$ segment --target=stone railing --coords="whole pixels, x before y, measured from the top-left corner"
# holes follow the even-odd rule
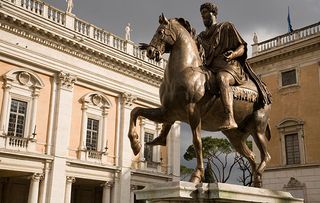
[[[307,38],[320,33],[320,22],[295,30],[292,32],[279,36],[276,37],[262,42],[253,44],[252,47],[252,55],[255,56],[260,54],[288,44],[296,42]]]
[[[87,155],[87,158],[90,159],[101,160],[102,158],[102,154],[104,153],[97,151],[92,150],[88,150],[86,151]]]
[[[10,149],[11,150],[30,152],[35,152],[36,140],[31,138],[27,138],[14,136],[3,135],[1,136],[0,137],[0,148]]]
[[[15,148],[27,148],[28,146],[28,141],[30,141],[26,138],[22,138],[14,136],[8,136],[7,139],[8,146]]]
[[[161,68],[165,68],[167,61],[163,59],[161,62],[157,62],[146,57],[144,51],[140,50],[139,46],[130,41],[124,39],[84,21],[84,20],[78,18],[74,15],[70,14],[66,14],[66,12],[60,10],[40,0],[0,0],[0,2],[7,2],[20,8],[28,12],[35,14],[40,17],[48,20],[53,23],[57,24],[74,31],[80,38],[86,37],[110,47],[137,58],[138,59],[148,63],[152,64]]]

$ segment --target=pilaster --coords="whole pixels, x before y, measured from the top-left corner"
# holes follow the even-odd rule
[[[29,194],[28,199],[28,203],[38,203],[39,189],[40,181],[42,177],[42,174],[37,173],[33,174],[30,178],[31,179],[30,184]]]
[[[64,202],[65,200],[66,169],[66,160],[68,149],[69,139],[70,133],[72,112],[73,90],[74,84],[77,80],[76,76],[72,75],[68,73],[61,72],[57,74],[58,83],[57,87],[56,104],[55,102],[56,108],[54,118],[53,136],[52,137],[53,141],[53,145],[52,150],[53,150],[54,160],[51,168],[50,177],[50,182],[48,188],[49,193],[48,196],[48,202]]]
[[[69,176],[67,176],[66,179],[65,197],[65,199],[64,203],[69,203],[71,202],[71,198],[72,184],[75,183],[76,180],[75,177]]]
[[[122,169],[120,174],[120,178],[119,185],[120,189],[119,193],[121,194],[120,201],[121,202],[130,202],[130,192],[131,172],[131,165],[132,161],[133,153],[131,149],[129,138],[127,136],[129,128],[130,116],[131,111],[133,107],[133,103],[138,99],[134,96],[128,93],[123,93],[121,96],[121,116],[120,147],[120,166]]]
[[[110,203],[111,201],[111,188],[113,184],[111,183],[113,182],[108,181],[100,185],[103,187],[103,190],[102,203]]]

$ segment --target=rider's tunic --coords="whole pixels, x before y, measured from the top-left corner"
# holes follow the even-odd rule
[[[250,77],[258,87],[261,96],[260,100],[262,104],[267,104],[271,103],[271,96],[269,92],[264,85],[256,75],[246,61],[247,55],[247,45],[238,32],[232,23],[228,22],[224,22],[215,24],[205,31],[201,32],[198,36],[197,39],[204,49],[205,53],[205,58],[204,65],[214,73],[225,71],[231,74],[234,78],[236,82],[236,85],[240,85],[246,82]],[[225,59],[224,53],[230,50],[235,51],[240,45],[244,45],[245,51],[243,55],[227,62]]]

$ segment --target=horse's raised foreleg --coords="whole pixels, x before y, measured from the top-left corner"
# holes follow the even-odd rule
[[[155,138],[155,139],[151,141],[146,143],[148,145],[152,145],[150,146],[157,145],[166,146],[166,141],[167,137],[172,125],[174,124],[172,123],[163,123],[161,131],[158,137]]]
[[[201,183],[204,178],[204,173],[203,156],[202,149],[201,130],[201,119],[199,111],[196,107],[195,104],[189,104],[188,108],[189,124],[190,124],[193,136],[193,143],[195,151],[196,156],[197,164],[195,171],[192,173],[190,181],[194,183]]]
[[[141,144],[139,140],[139,137],[136,131],[136,121],[139,116],[141,116],[153,121],[161,123],[165,122],[164,121],[164,112],[162,108],[149,108],[135,107],[131,112],[130,117],[130,121],[128,134],[129,140],[130,138],[131,147],[135,155],[136,155],[140,152],[141,146]]]

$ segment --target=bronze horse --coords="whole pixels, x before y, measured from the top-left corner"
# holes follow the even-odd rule
[[[130,140],[132,149],[135,155],[139,153],[141,146],[135,129],[137,117],[141,116],[153,121],[163,124],[159,137],[150,142],[151,145],[166,145],[166,138],[171,127],[175,121],[180,121],[188,123],[191,127],[193,138],[193,144],[195,148],[197,161],[197,166],[191,177],[191,182],[198,183],[202,181],[204,176],[204,170],[201,137],[201,129],[208,131],[218,131],[223,121],[219,115],[223,115],[224,109],[219,97],[208,90],[209,84],[213,79],[208,78],[207,70],[201,67],[202,63],[196,43],[193,38],[189,23],[183,19],[166,19],[162,13],[159,19],[160,26],[158,28],[149,45],[145,45],[147,50],[147,56],[151,59],[160,60],[160,56],[164,53],[170,53],[168,64],[164,73],[163,81],[160,87],[160,99],[162,105],[158,108],[147,108],[137,107],[132,110],[131,115],[128,136]],[[258,97],[257,88],[252,81],[251,81],[239,87],[232,87],[234,91],[234,109],[235,119],[239,127],[236,129],[222,131],[227,137],[236,150],[238,152],[249,160],[254,177],[253,186],[257,187],[261,187],[262,183],[261,177],[267,163],[271,159],[267,149],[267,140],[270,140],[270,129],[268,125],[269,113],[271,106],[257,107],[256,97]],[[253,137],[255,142],[261,153],[261,162],[258,166],[255,162],[255,154],[246,146],[246,141],[249,135]]]

